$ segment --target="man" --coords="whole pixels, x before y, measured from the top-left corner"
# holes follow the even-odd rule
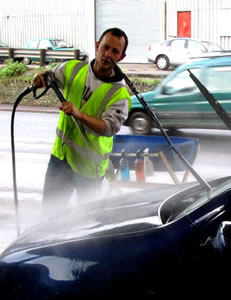
[[[56,67],[52,70],[52,75],[55,79],[59,87],[64,90],[64,96],[67,101],[62,103],[60,107],[60,117],[56,133],[57,134],[46,174],[43,195],[43,204],[47,207],[51,206],[54,209],[53,200],[60,208],[69,198],[75,189],[80,199],[86,196],[92,190],[96,193],[102,182],[108,165],[110,152],[112,151],[113,141],[113,137],[120,129],[128,115],[128,111],[130,104],[130,97],[125,87],[123,78],[114,70],[114,66],[112,60],[117,63],[125,57],[128,43],[128,39],[125,33],[118,28],[112,28],[105,31],[96,44],[96,58],[88,64],[80,61],[68,61]],[[39,73],[34,76],[34,85],[39,88],[47,86],[46,78],[47,72]]]

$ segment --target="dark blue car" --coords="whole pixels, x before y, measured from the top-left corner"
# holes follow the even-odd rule
[[[0,259],[0,290],[2,299],[126,299],[136,296],[140,299],[153,299],[157,296],[188,295],[204,296],[223,292],[225,287],[225,270],[229,270],[231,227],[231,177],[226,177],[209,182],[210,189],[202,184],[188,183],[181,185],[174,185],[160,189],[131,193],[118,197],[90,204],[90,209],[83,207],[75,211],[65,211],[61,217],[49,220],[25,233],[3,253]]]

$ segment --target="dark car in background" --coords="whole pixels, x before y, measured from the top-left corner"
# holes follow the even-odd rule
[[[35,50],[40,49],[53,50],[58,51],[56,50],[61,50],[65,51],[70,50],[75,50],[75,48],[74,48],[65,41],[61,39],[49,39],[45,38],[43,39],[33,39],[27,42],[25,46],[24,45],[24,49],[30,49]],[[39,61],[41,57],[37,56],[37,57],[33,55],[34,56],[29,57],[25,57],[24,56],[23,61],[25,64],[29,64],[33,61]],[[85,61],[88,57],[87,53],[83,51],[80,51],[79,55],[79,59],[83,61]],[[46,62],[54,62],[58,61],[58,59],[46,57]]]
[[[219,53],[215,56],[213,52],[210,57],[205,56],[193,59],[189,62],[180,66],[169,74],[160,84],[155,90],[143,93],[142,95],[149,106],[158,117],[164,128],[172,130],[183,128],[214,129],[228,129],[222,121],[205,97],[201,93],[192,80],[189,75],[188,68],[198,78],[227,112],[231,117],[231,89],[230,85],[231,73],[231,54],[225,54]],[[156,124],[151,119],[146,111],[134,95],[133,97],[131,109],[128,118],[125,123],[126,126],[130,126],[134,134],[149,134],[152,128],[156,128]]]
[[[186,62],[191,57],[202,53],[218,51],[222,51],[223,48],[211,42],[207,41],[202,41],[190,38],[178,37],[180,38],[173,38],[165,41],[159,44],[150,44],[148,48],[147,57],[148,61],[155,63],[158,69],[167,70],[171,66],[178,66]]]

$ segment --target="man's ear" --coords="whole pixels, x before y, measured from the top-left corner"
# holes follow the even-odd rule
[[[119,61],[123,60],[126,56],[126,55],[127,54],[123,53],[120,58]]]
[[[96,44],[96,51],[98,51],[99,43],[99,41],[97,41]]]

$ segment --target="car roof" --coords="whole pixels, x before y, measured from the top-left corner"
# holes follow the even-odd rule
[[[181,40],[179,39],[186,40],[192,40],[200,42],[207,42],[209,41],[204,41],[194,38],[184,37],[180,36],[182,37],[176,37],[167,39],[162,41],[163,42],[175,40]]]
[[[230,54],[222,54],[224,55],[219,54],[216,56],[203,56],[190,59],[189,61],[182,65],[177,68],[179,69],[184,69],[198,67],[205,66],[209,66],[216,65],[214,66],[225,65],[231,65],[231,51]]]
[[[32,39],[28,41],[28,42],[40,40],[52,40],[50,41],[54,40],[63,41],[63,39],[57,38],[34,38],[36,39]]]
[[[196,41],[203,44],[203,43],[207,43],[217,45],[214,42],[206,40],[202,40],[195,38],[184,37],[180,36],[181,37],[174,37],[160,41],[160,44],[162,44],[166,42],[169,42],[175,40],[185,40]],[[220,47],[219,44],[218,46]]]

